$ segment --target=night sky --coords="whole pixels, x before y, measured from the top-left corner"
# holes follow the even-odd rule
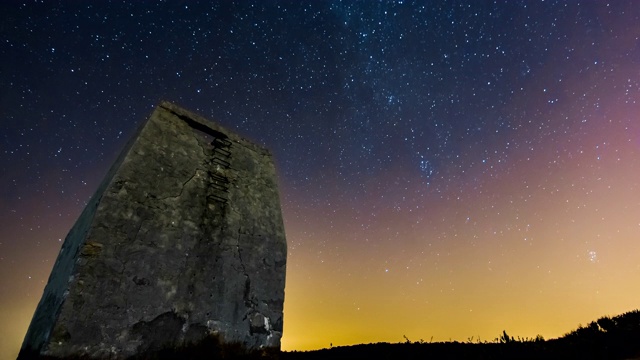
[[[275,157],[289,249],[287,272],[283,350],[299,350],[358,343],[415,341],[492,340],[505,330],[512,336],[554,338],[603,315],[614,315],[640,307],[640,8],[637,1],[434,1],[244,1],[215,3],[190,1],[4,1],[0,2],[0,299],[0,357],[15,358],[63,239],[127,140],[161,100],[169,100],[206,117],[270,149]]]

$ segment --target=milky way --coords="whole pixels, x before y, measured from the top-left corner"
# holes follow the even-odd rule
[[[456,1],[317,1],[131,2],[3,2],[0,50],[0,229],[0,352],[14,359],[63,239],[125,142],[161,99],[173,101],[270,148],[276,160],[289,249],[283,349],[309,349],[364,342],[418,340],[492,340],[504,330],[521,337],[557,337],[602,315],[614,315],[640,307],[640,118],[640,6],[630,1],[598,1],[476,1],[466,4]]]

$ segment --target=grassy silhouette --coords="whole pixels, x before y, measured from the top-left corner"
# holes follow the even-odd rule
[[[405,342],[396,344],[384,343],[367,344],[339,347],[306,352],[282,352],[280,359],[285,360],[355,359],[504,359],[640,359],[640,310],[635,310],[612,318],[603,317],[585,327],[580,326],[575,330],[557,339],[545,340],[540,334],[535,338],[516,338],[508,335],[505,331],[492,342],[474,342],[471,337],[468,342],[455,342],[425,343],[423,340],[412,342],[404,335]]]

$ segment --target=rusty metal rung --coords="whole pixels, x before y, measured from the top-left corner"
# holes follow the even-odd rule
[[[222,197],[217,195],[212,194],[208,197],[215,201],[225,204],[228,202],[228,199]]]
[[[219,146],[227,148],[231,146],[232,142],[227,139],[226,139],[215,137],[212,143],[213,146]]]
[[[224,184],[212,183],[211,186],[216,189],[223,192],[228,192],[229,188],[228,186]]]
[[[230,167],[230,163],[229,162],[219,158],[214,157],[212,161],[212,162],[222,166],[226,168],[228,168]]]
[[[221,182],[227,184],[229,184],[229,180],[224,176],[216,173],[211,172],[213,173],[210,173],[211,178],[215,181]]]
[[[228,158],[231,154],[231,152],[222,148],[215,147],[213,150],[215,153]]]

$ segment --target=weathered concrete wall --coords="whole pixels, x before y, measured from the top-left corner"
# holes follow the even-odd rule
[[[65,240],[23,344],[21,355],[40,354],[61,357],[84,355],[97,358],[123,358],[198,342],[209,336],[214,336],[223,343],[239,343],[247,349],[279,349],[282,332],[286,255],[286,244],[273,161],[267,151],[204,119],[165,101],[157,108],[113,167]]]

